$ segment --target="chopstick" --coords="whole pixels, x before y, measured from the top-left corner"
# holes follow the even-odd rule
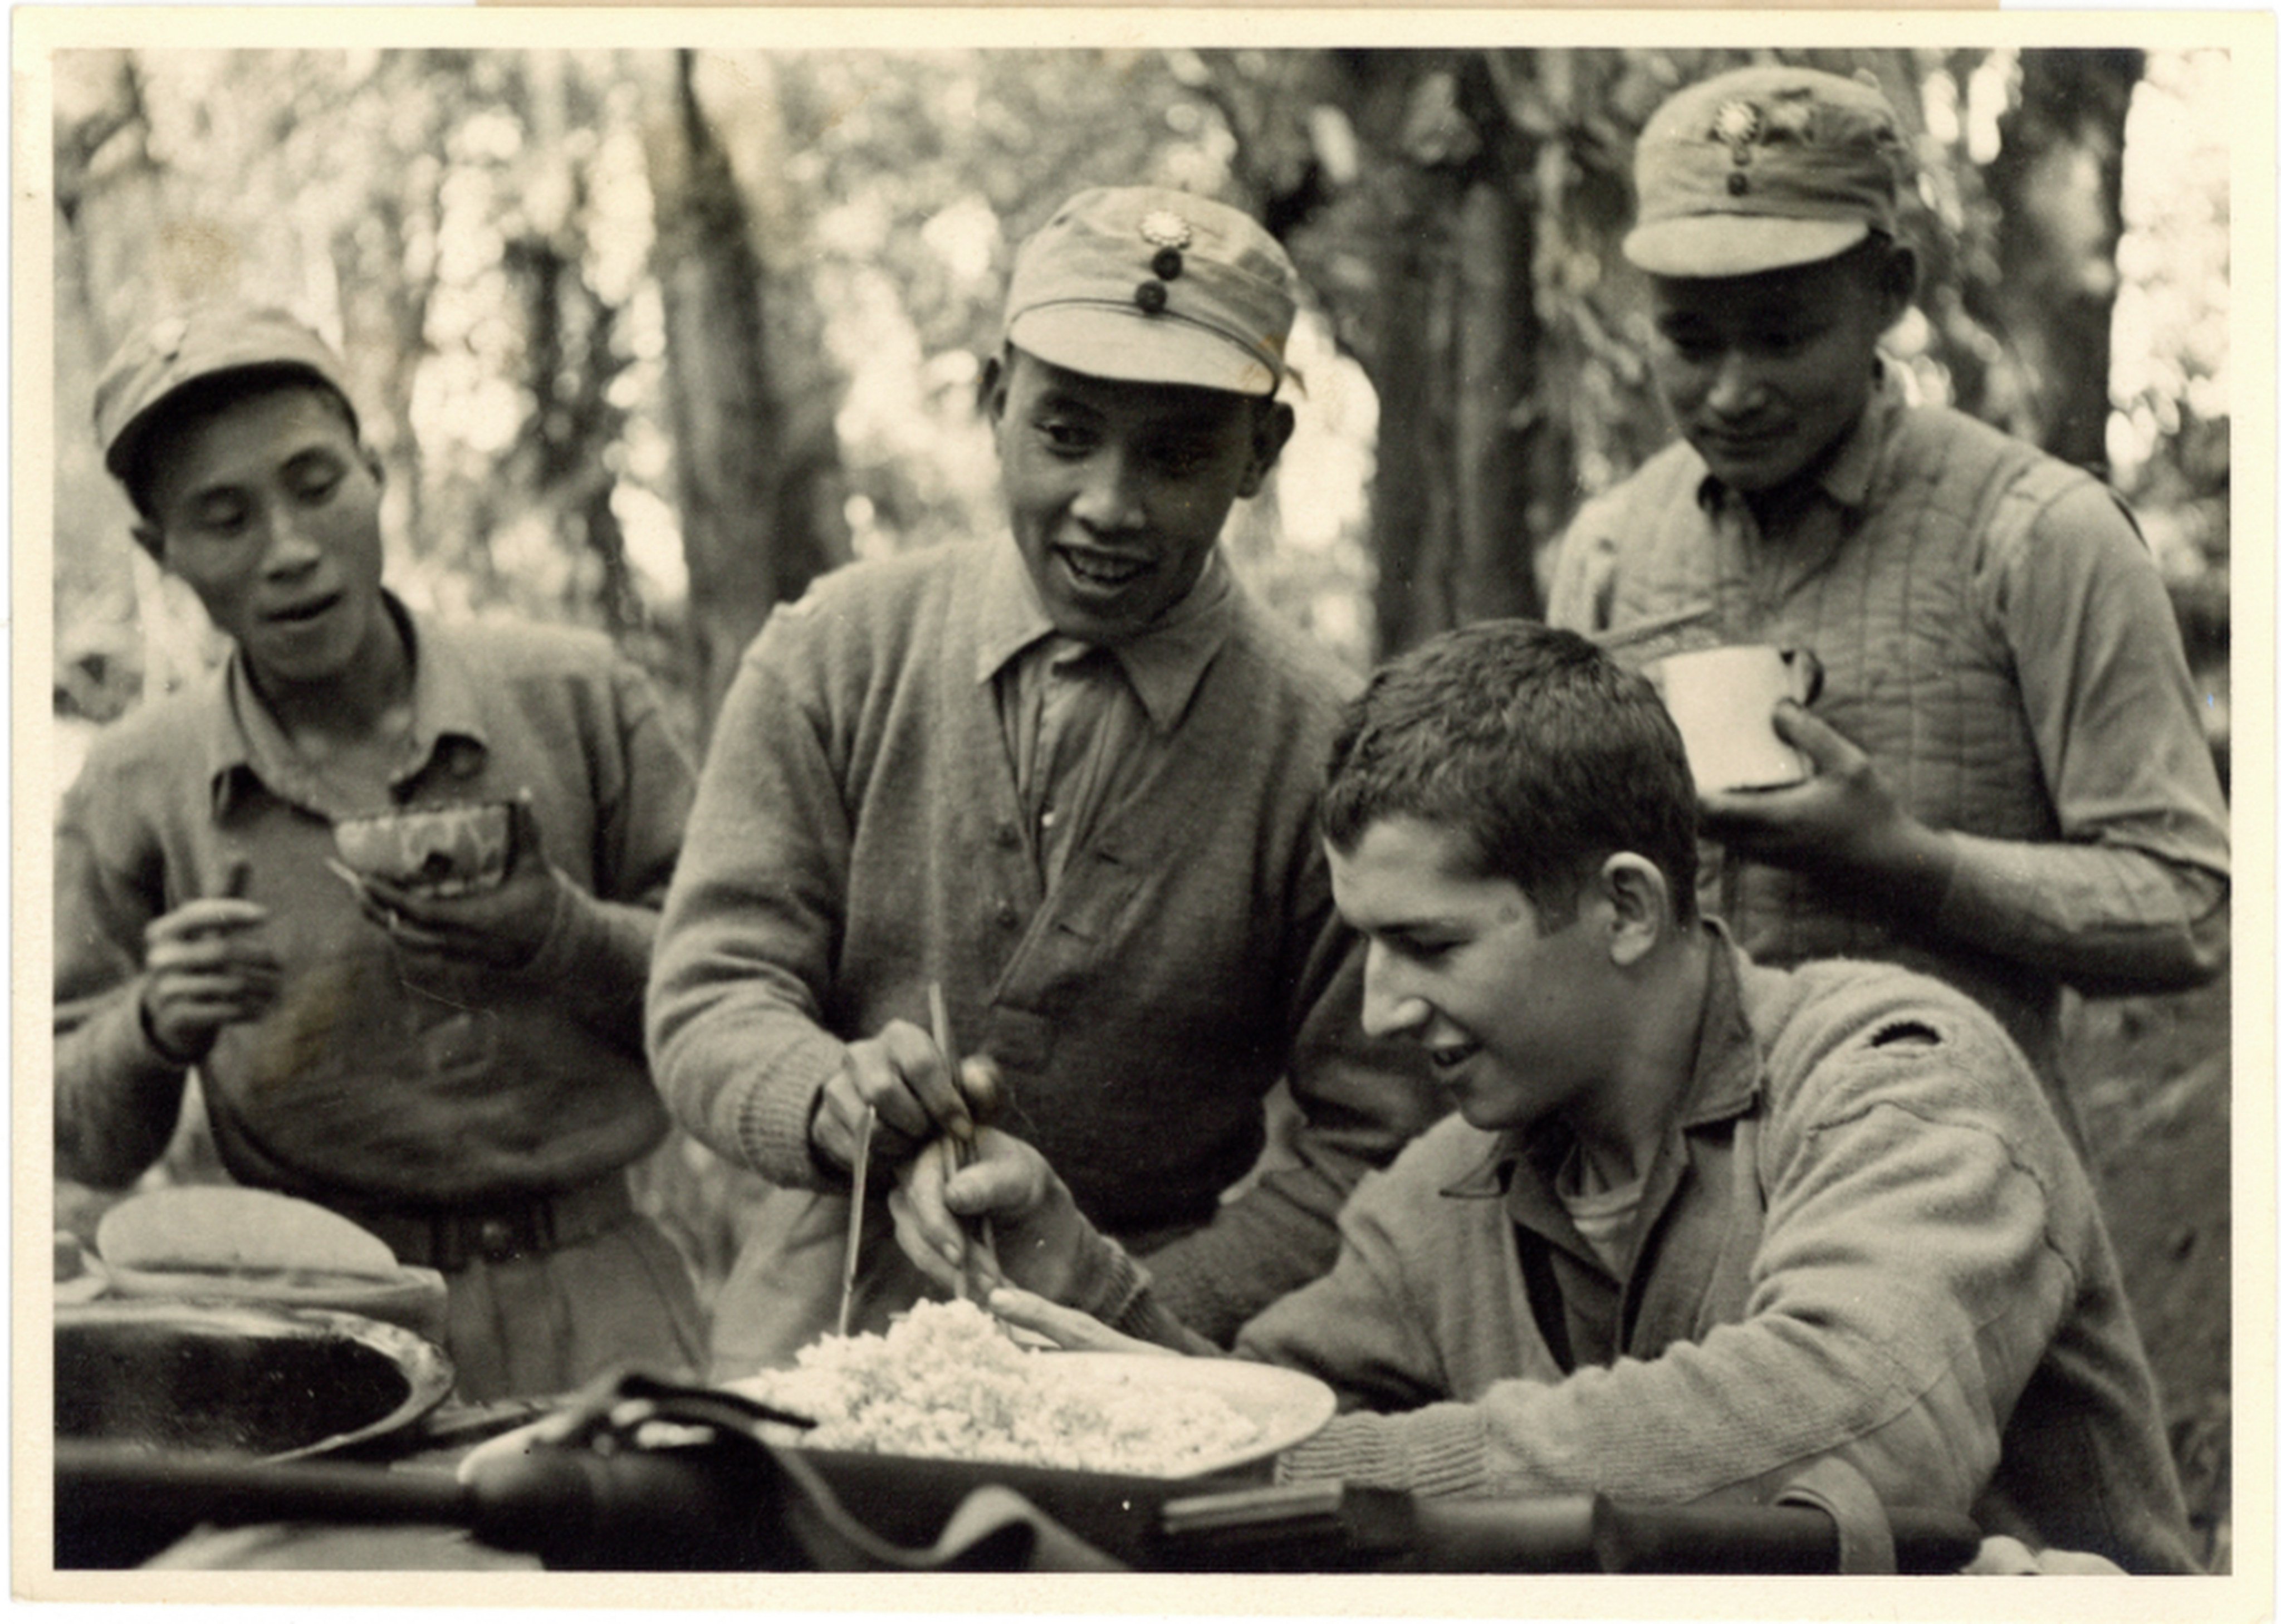
[[[952,1068],[955,1084],[961,1059],[953,1038],[945,999],[939,981],[931,981],[928,989],[930,1017],[933,1038],[947,1063]],[[986,1213],[975,1221],[978,1246],[994,1275],[998,1272],[993,1226]],[[953,1134],[954,1147],[952,1168],[954,1172],[968,1164],[974,1152],[973,1135],[981,1125],[975,1121],[965,1134]],[[961,1270],[959,1297],[980,1301],[985,1293],[972,1287],[970,1274],[973,1260],[970,1256],[967,1267]]]
[[[877,1108],[867,1105],[858,1128],[854,1152],[849,1222],[844,1253],[841,1290],[837,1322],[837,1334],[843,1337],[848,1334],[863,1224],[871,1137],[877,1122]]]

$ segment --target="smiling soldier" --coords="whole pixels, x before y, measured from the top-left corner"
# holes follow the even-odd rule
[[[1947,978],[1994,1010],[2053,1086],[2061,984],[2107,992],[2172,990],[2208,980],[2224,966],[2230,942],[2226,812],[2169,599],[2151,554],[2117,496],[2091,476],[1954,410],[1912,404],[1878,344],[1914,298],[1917,261],[1895,234],[1906,146],[1896,112],[1873,85],[1815,71],[1775,66],[1738,70],[1679,91],[1647,123],[1635,151],[1639,216],[1624,251],[1649,276],[1652,373],[1683,437],[1579,514],[1562,546],[1547,618],[1607,639],[1640,661],[1673,647],[1751,643],[1811,649],[1825,675],[1811,708],[1782,702],[1775,726],[1816,769],[1801,785],[1706,795],[1704,829],[1723,848],[1705,901],[1756,957],[1778,964],[1837,954],[1894,960]]]
[[[1009,520],[1008,535],[845,568],[776,613],[746,656],[719,719],[663,924],[650,1001],[651,1048],[668,1102],[702,1141],[769,1180],[715,1317],[716,1375],[780,1363],[835,1320],[857,1146],[884,1172],[968,1114],[954,1067],[922,1025],[938,983],[955,1032],[1003,1076],[1006,1119],[1051,1151],[1090,1217],[1146,1256],[1161,1289],[1200,1330],[1226,1337],[1249,1311],[1328,1266],[1338,1206],[1359,1171],[1390,1156],[1433,1112],[1417,1071],[1361,1037],[1357,944],[1337,923],[1313,824],[1321,753],[1352,677],[1272,617],[1230,570],[1217,541],[1232,504],[1259,491],[1294,426],[1279,389],[1296,278],[1281,246],[1241,213],[1179,191],[1110,188],[1071,198],[1017,257],[1001,346],[984,379]],[[851,1329],[878,1329],[926,1286],[886,1241],[883,1206],[874,1202]],[[1223,1203],[1263,1148],[1264,1095],[1285,1075],[1302,1116],[1295,1163]]]
[[[362,442],[336,356],[309,329],[280,312],[214,307],[163,320],[124,344],[97,385],[95,419],[106,464],[135,502],[137,542],[195,593],[232,650],[206,683],[151,701],[97,739],[62,807],[57,832],[56,1145],[59,1174],[104,1187],[127,1186],[165,1151],[195,1066],[222,1163],[236,1180],[330,1206],[382,1237],[403,1263],[442,1271],[460,1396],[557,1393],[622,1362],[684,1371],[702,1357],[694,1288],[671,1241],[633,1210],[625,1167],[660,1142],[669,1124],[643,1064],[639,1005],[656,919],[692,785],[648,682],[593,633],[489,623],[478,632],[415,615],[382,585],[381,464]],[[335,865],[335,822],[390,808],[511,800],[514,851],[497,885],[447,897],[371,876],[345,885]]]
[[[1365,1026],[1426,1054],[1456,1110],[1355,1192],[1335,1266],[1243,1327],[1238,1353],[1313,1373],[1338,1390],[1344,1412],[1278,1457],[1277,1475],[1471,1498],[1593,1492],[1648,1504],[1810,1492],[1838,1517],[1865,1568],[1891,1558],[1881,1507],[1914,1506],[1971,1517],[1989,1540],[1976,1566],[1990,1571],[2191,1572],[2186,1522],[2153,1383],[2086,1175],[2017,1048],[1987,1012],[1942,982],[1891,965],[1829,960],[1784,971],[1755,965],[1694,897],[1696,798],[1679,734],[1646,681],[1575,633],[1508,620],[1449,632],[1387,665],[1354,705],[1331,753],[1322,823],[1340,911],[1366,939]],[[1167,1313],[1120,1249],[1086,1224],[1049,1162],[1016,1135],[986,1128],[969,1165],[911,1162],[893,1200],[901,1249],[938,1276],[966,1252],[962,1219],[993,1218],[1001,1279],[988,1308],[1067,1347],[1214,1352]]]

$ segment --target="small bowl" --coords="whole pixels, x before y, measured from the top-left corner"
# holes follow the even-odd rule
[[[432,896],[445,897],[470,894],[494,887],[502,881],[513,858],[513,807],[509,801],[497,800],[421,807],[339,820],[334,826],[335,846],[342,861],[352,870]]]

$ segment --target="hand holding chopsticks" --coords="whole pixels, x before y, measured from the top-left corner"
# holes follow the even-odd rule
[[[822,1160],[848,1170],[851,1203],[843,1259],[839,1320],[840,1334],[849,1330],[861,1264],[862,1232],[875,1161],[884,1172],[907,1163],[930,1145],[939,1144],[954,1172],[971,1155],[974,1133],[996,1104],[996,1073],[980,1056],[962,1063],[950,1032],[947,1007],[939,983],[929,987],[931,1032],[906,1020],[892,1020],[873,1037],[847,1044],[840,1071],[824,1087],[810,1120],[810,1142]],[[986,1223],[982,1229],[978,1268],[986,1266],[982,1279],[995,1279],[994,1251]]]

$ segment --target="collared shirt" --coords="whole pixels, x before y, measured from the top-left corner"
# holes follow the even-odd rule
[[[257,692],[244,659],[234,649],[223,666],[223,702],[208,712],[205,746],[214,813],[223,819],[244,795],[265,792],[330,821],[388,809],[353,802],[308,766]],[[489,735],[476,696],[479,675],[468,669],[463,653],[448,638],[426,647],[407,611],[390,595],[382,599],[414,653],[410,728],[389,774],[391,790],[403,790],[422,779],[431,785],[465,781],[479,775],[489,753]],[[419,799],[445,798],[431,786]]]
[[[1233,623],[1232,576],[1217,547],[1188,594],[1145,634],[1110,648],[1097,649],[1056,634],[1017,546],[1007,537],[988,555],[975,680],[992,684],[1043,875],[1049,886],[1103,814],[1147,776],[1165,748]]]
[[[1044,630],[1020,599],[1014,544],[1003,533],[847,567],[777,611],[745,657],[719,714],[661,933],[648,1009],[659,1083],[681,1120],[710,1146],[808,1204],[754,1233],[745,1249],[753,1290],[715,1303],[716,1348],[729,1349],[724,1326],[777,1338],[786,1324],[831,1326],[839,1295],[845,1202],[809,1150],[813,1104],[854,1042],[896,1020],[925,1021],[931,985],[939,985],[958,1042],[998,1062],[1005,1086],[1002,1123],[1045,1153],[1094,1224],[1145,1250],[1156,1289],[1191,1323],[1214,1336],[1328,1263],[1334,1216],[1356,1169],[1383,1158],[1442,1109],[1416,1048],[1371,1040],[1359,1026],[1361,945],[1337,920],[1315,816],[1323,756],[1356,678],[1234,581],[1218,652],[1171,662],[1198,673],[1189,692],[1160,692],[1156,641],[1119,669],[1151,711],[1105,811],[1049,890],[1025,818],[995,674]],[[1221,1200],[1259,1160],[1264,1096],[1281,1081],[1299,1108],[1298,1161]],[[900,1254],[867,1246],[884,1279]]]
[[[398,805],[531,796],[545,857],[570,884],[554,924],[530,965],[509,973],[399,955],[332,870],[331,818],[356,811],[300,765],[235,658],[199,688],[147,705],[98,738],[60,810],[57,834],[56,1101],[58,1171],[93,1184],[124,1185],[163,1149],[179,1108],[183,1073],[151,1048],[138,1017],[143,927],[190,898],[220,894],[240,860],[286,976],[275,1006],[259,1021],[225,1027],[198,1072],[219,1149],[234,1177],[352,1211],[428,1209],[568,1189],[624,1164],[658,1141],[665,1123],[640,1052],[639,1010],[650,944],[692,789],[690,771],[646,679],[594,634],[522,625],[448,626],[407,615],[390,600],[414,651],[411,740],[390,777]]]
[[[1716,1264],[1730,1202],[1731,1160],[1690,1154],[1690,1135],[1717,1131],[1754,1108],[1762,1085],[1756,1048],[1742,1009],[1732,950],[1714,921],[1720,949],[1711,956],[1703,1014],[1689,1073],[1639,1187],[1629,1236],[1628,1267],[1612,1264],[1579,1228],[1561,1193],[1562,1172],[1581,1153],[1566,1125],[1555,1120],[1504,1134],[1481,1171],[1445,1192],[1454,1198],[1496,1194],[1522,1238],[1522,1268],[1550,1348],[1563,1371],[1610,1363],[1621,1354],[1652,1358],[1666,1343],[1692,1334],[1706,1274]],[[1689,1192],[1684,1208],[1676,1206],[1682,1187]]]

